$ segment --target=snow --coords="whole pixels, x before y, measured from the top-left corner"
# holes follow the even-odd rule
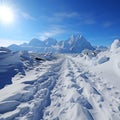
[[[0,74],[7,70],[7,74],[10,72],[8,68],[12,66],[16,66],[17,71],[14,75],[10,77],[12,83],[3,87],[0,91],[0,120],[120,120],[120,73],[120,47],[115,41],[109,49],[96,53],[93,51],[86,50],[79,54],[53,54],[51,53],[45,54],[30,53],[26,51],[18,52],[14,53],[10,52],[2,52],[0,64],[3,68],[0,70]],[[36,61],[35,59],[36,57],[45,59],[45,61]],[[118,47],[111,47],[115,44]],[[23,65],[19,68],[18,64]],[[6,78],[3,74],[4,81]],[[6,51],[5,49],[0,51]]]
[[[115,51],[116,49],[120,47],[120,40],[118,39],[114,40],[114,41],[111,46],[111,51]]]
[[[104,63],[108,61],[109,61],[109,57],[104,56],[101,58],[100,59],[98,62],[100,64]]]
[[[0,113],[3,114],[5,113],[13,110],[16,109],[16,105],[17,107],[20,103],[17,101],[3,101],[5,102],[1,102],[0,105]],[[9,106],[9,107],[8,108],[8,106]]]
[[[40,40],[35,38],[33,39],[28,43],[22,44],[18,46],[19,45],[10,45],[8,48],[14,51],[22,50],[26,50],[35,52],[44,53],[50,52],[55,53],[78,53],[82,51],[82,50],[86,48],[86,49],[90,49],[92,50],[94,49],[90,43],[80,34],[74,34],[76,35],[72,35],[68,40],[59,41],[61,42],[54,40],[56,39],[50,38],[49,38],[43,41]]]

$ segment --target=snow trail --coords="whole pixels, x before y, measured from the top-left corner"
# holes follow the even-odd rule
[[[24,78],[22,84],[24,86],[21,92],[18,92],[5,99],[1,99],[0,104],[0,120],[119,120],[120,116],[120,93],[114,86],[110,85],[105,81],[98,75],[91,72],[87,67],[82,64],[71,55],[60,55],[57,59],[47,63],[43,63],[38,66],[36,66],[35,71],[31,74],[37,74],[37,78],[36,79],[24,81]],[[10,107],[7,106],[9,105]]]
[[[116,90],[109,90],[114,88],[110,87],[107,87],[101,79],[96,76],[91,74],[90,72],[86,72],[85,68],[81,64],[76,62],[73,58],[69,56],[67,56],[61,70],[61,74],[57,83],[53,91],[52,90],[51,98],[52,100],[51,105],[46,108],[44,115],[44,119],[47,120],[95,120],[119,120],[120,116],[120,113],[117,106],[120,102],[120,99],[115,97],[116,96],[112,96],[113,98],[110,96],[114,94],[110,92]],[[111,98],[111,100],[108,99]],[[114,107],[114,108],[111,107],[115,106]]]
[[[79,68],[78,68],[76,64],[72,63],[74,62],[67,58],[66,59],[63,65],[60,77],[59,76],[58,84],[57,82],[56,86],[52,92],[51,97],[52,101],[51,105],[47,108],[45,112],[44,119],[46,120],[51,119],[49,120],[57,119],[66,120],[70,119],[73,120],[84,119],[93,120],[93,118],[89,110],[94,108],[92,106],[88,101],[82,94],[82,87],[77,83],[77,79],[75,78],[79,77],[80,73],[81,73]]]

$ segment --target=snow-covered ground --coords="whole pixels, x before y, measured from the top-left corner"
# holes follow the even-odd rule
[[[17,73],[12,79],[12,84],[6,86],[0,90],[0,120],[120,120],[120,60],[120,47],[117,40],[112,45],[110,49],[106,51],[98,53],[97,55],[89,54],[65,54],[51,55],[47,55],[44,59],[48,60],[41,62],[38,61],[31,65],[26,63],[26,59],[25,58],[26,54],[21,53],[22,58],[24,58],[23,62],[24,66],[28,65],[27,69],[23,69],[25,73],[23,74]],[[32,69],[28,69],[29,67]]]

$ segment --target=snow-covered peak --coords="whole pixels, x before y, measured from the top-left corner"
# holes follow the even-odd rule
[[[47,39],[43,41],[40,40],[35,38],[33,39],[28,43],[20,45],[20,47],[15,46],[11,46],[9,47],[10,49],[15,51],[16,49],[19,50],[17,49],[21,50],[25,50],[39,52],[55,52],[70,53],[78,53],[85,49],[89,49],[92,50],[94,49],[90,43],[82,36],[84,35],[79,34],[75,34],[71,36],[70,36],[68,40],[63,40],[59,42],[60,41],[56,41],[56,39],[50,38]]]
[[[44,41],[46,46],[50,47],[51,46],[58,44],[57,43],[56,39],[50,38],[49,38]]]
[[[51,38],[45,39],[47,40],[42,41],[38,39],[35,38],[33,39],[29,42],[30,47],[31,46],[44,47],[50,47],[54,45],[56,45],[57,41],[55,39]]]
[[[71,35],[71,37],[75,38],[80,39],[84,36],[83,35],[79,33]]]
[[[79,44],[86,44],[84,43],[88,42],[84,37],[82,34],[74,34],[73,36],[72,34],[68,40],[68,43],[71,45],[78,43]]]
[[[31,46],[43,46],[44,44],[44,42],[38,39],[35,38],[33,39],[29,42],[30,47]]]
[[[72,35],[68,40],[67,43],[68,43],[67,47],[69,47],[71,52],[73,53],[77,53],[83,51],[81,50],[88,49],[93,50],[94,49],[89,42],[85,39],[83,35],[79,34],[74,34],[76,35]]]
[[[28,43],[31,44],[37,43],[41,40],[34,38]]]
[[[30,43],[33,42],[39,42],[40,40],[36,38],[33,38],[30,42]]]
[[[52,38],[48,37],[50,38],[48,38],[45,40],[43,41],[52,41],[56,42],[56,39]]]
[[[112,51],[112,52],[116,50],[116,49],[120,47],[120,40],[119,39],[115,39],[111,45],[111,47],[110,51]]]
[[[74,34],[70,36],[69,40],[79,40],[84,38],[82,34]]]

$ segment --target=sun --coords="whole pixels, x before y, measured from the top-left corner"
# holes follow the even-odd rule
[[[0,23],[6,24],[10,24],[13,23],[14,19],[14,13],[11,7],[7,6],[2,6],[4,5],[0,6]]]

